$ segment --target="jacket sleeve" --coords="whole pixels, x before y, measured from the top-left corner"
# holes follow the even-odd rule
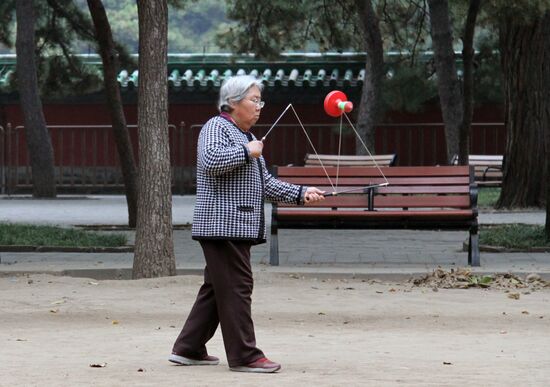
[[[263,172],[265,188],[265,197],[269,200],[275,202],[293,203],[298,205],[303,204],[303,197],[306,187],[287,183],[277,179],[268,172],[263,157],[261,157],[262,168]]]
[[[224,127],[220,124],[218,120],[213,119],[206,123],[200,133],[198,143],[198,165],[204,169],[205,173],[213,176],[222,175],[231,171],[234,169],[247,163],[249,158],[246,148],[241,144],[235,145],[230,143],[228,135],[225,132]]]

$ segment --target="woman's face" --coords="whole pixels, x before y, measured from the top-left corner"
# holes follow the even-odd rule
[[[260,105],[261,99],[261,92],[257,86],[252,86],[248,91],[245,97],[240,101],[232,105],[233,110],[230,114],[236,122],[239,127],[244,131],[248,131],[259,119],[261,109]]]

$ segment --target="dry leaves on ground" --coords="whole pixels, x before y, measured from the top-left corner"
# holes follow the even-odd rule
[[[522,289],[537,290],[550,287],[550,282],[544,280],[537,274],[532,273],[523,278],[511,273],[501,273],[486,275],[477,275],[467,268],[463,268],[451,269],[448,271],[441,268],[437,268],[431,273],[419,278],[413,279],[412,283],[417,286],[448,289],[452,288],[459,289],[464,289],[474,287],[504,289]]]

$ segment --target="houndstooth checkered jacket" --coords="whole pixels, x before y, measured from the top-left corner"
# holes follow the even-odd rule
[[[290,184],[278,180],[268,173],[263,157],[256,159],[249,157],[245,145],[251,140],[256,138],[250,133],[243,132],[232,123],[222,116],[216,116],[208,121],[203,127],[199,135],[197,157],[197,196],[192,228],[193,239],[218,239],[247,240],[257,243],[265,243],[266,235],[264,208],[264,197],[271,201],[275,201],[301,204],[304,187]]]

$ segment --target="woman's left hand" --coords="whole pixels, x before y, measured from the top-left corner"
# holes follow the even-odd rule
[[[318,201],[323,200],[325,199],[323,195],[325,194],[325,191],[322,191],[315,187],[308,187],[304,195],[304,201],[306,204]]]

